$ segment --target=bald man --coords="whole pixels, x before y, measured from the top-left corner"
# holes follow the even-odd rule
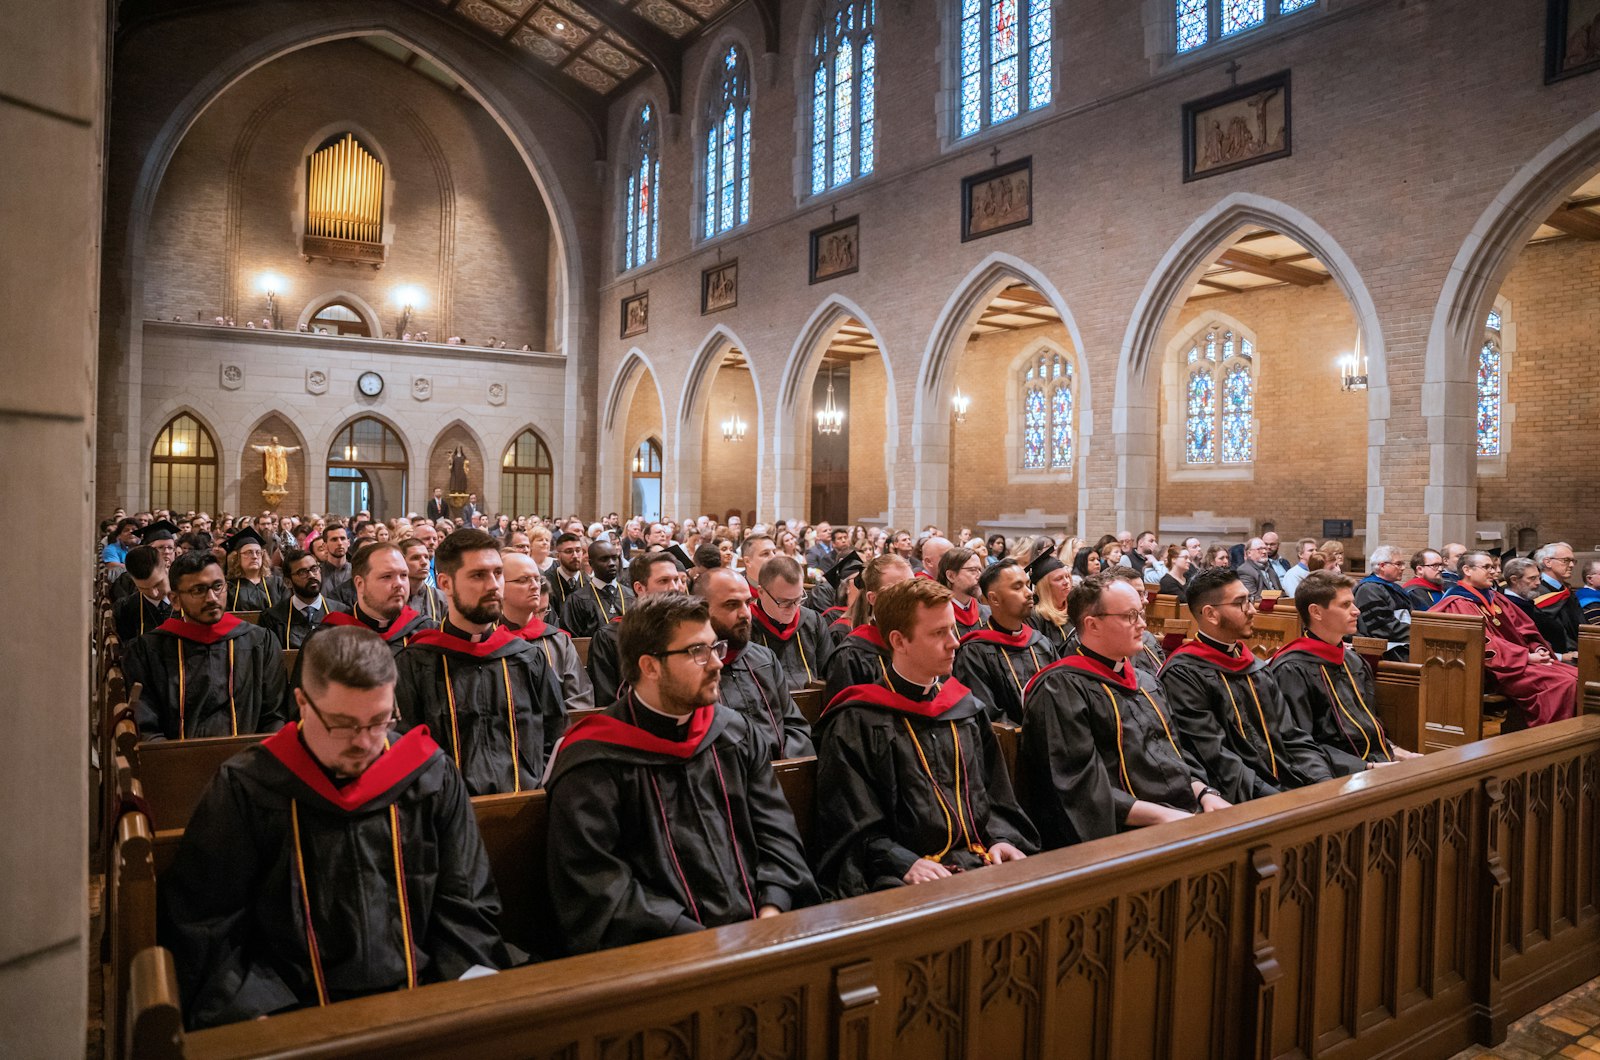
[[[954,545],[949,539],[934,534],[923,542],[921,554],[922,565],[916,572],[917,576],[939,581],[938,572],[940,563],[945,555]]]

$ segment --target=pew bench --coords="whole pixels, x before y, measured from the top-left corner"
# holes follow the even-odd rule
[[[1411,627],[1411,662],[1422,667],[1423,680],[1419,691],[1424,727],[1422,744],[1416,750],[1431,751],[1470,744],[1501,732],[1506,699],[1499,695],[1485,695],[1484,657],[1487,644],[1482,616],[1414,611]]]

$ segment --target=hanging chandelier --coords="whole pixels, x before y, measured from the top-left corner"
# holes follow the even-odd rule
[[[952,406],[956,424],[964,423],[972,401],[970,395],[965,395],[958,386],[952,398]]]
[[[739,442],[743,440],[747,432],[748,424],[739,415],[736,403],[728,418],[722,422],[721,427],[724,440],[730,442]]]
[[[826,397],[824,407],[816,413],[817,429],[819,433],[836,435],[841,432],[845,413],[836,405],[832,378],[833,370],[830,362]]]

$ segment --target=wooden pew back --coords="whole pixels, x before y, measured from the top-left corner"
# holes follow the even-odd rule
[[[1422,750],[1440,750],[1475,742],[1486,735],[1483,711],[1485,634],[1483,618],[1476,616],[1429,612],[1414,612],[1411,628],[1411,662],[1420,665],[1423,677],[1420,695],[1424,727]],[[1491,725],[1489,735],[1496,731]]]
[[[815,725],[818,721],[825,705],[822,701],[822,693],[820,689],[808,688],[796,690],[789,693],[809,725]]]
[[[1577,696],[1576,713],[1600,713],[1600,625],[1581,625],[1579,631]]]
[[[581,665],[587,666],[591,642],[591,638],[573,638],[572,643]]]
[[[1253,633],[1246,640],[1252,652],[1259,658],[1270,658],[1286,645],[1299,638],[1301,634],[1301,623],[1297,612],[1291,607],[1270,612],[1257,612],[1253,619]]]
[[[128,760],[143,786],[155,829],[184,829],[205,790],[224,762],[266,738],[258,733],[234,737],[201,738],[178,741],[149,741],[138,744]]]

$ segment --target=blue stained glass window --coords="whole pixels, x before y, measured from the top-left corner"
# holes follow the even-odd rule
[[[1215,382],[1212,370],[1203,367],[1189,375],[1186,400],[1187,423],[1186,436],[1186,462],[1191,463],[1212,463],[1215,459]]]
[[[1477,375],[1477,453],[1481,456],[1496,456],[1501,453],[1502,409],[1502,367],[1501,350],[1493,339],[1485,341],[1480,351]]]
[[[1051,98],[1051,62],[1052,10],[1050,0],[960,0],[958,138],[970,135],[987,126],[1004,122],[1024,112],[1048,105]]]
[[[1177,0],[1177,52],[1182,53],[1204,45],[1209,40],[1209,21],[1208,0]]]
[[[738,46],[730,46],[720,61],[720,80],[715,90],[709,93],[705,111],[707,134],[706,182],[703,209],[705,217],[704,232],[708,238],[747,221],[749,216],[750,122],[748,64]]]
[[[1186,464],[1242,464],[1254,460],[1254,347],[1251,340],[1215,324],[1198,335],[1183,356],[1183,365],[1188,371],[1184,401],[1186,435],[1185,458]]]
[[[1260,25],[1265,20],[1266,0],[1222,0],[1221,25],[1221,35],[1226,36]]]
[[[1227,463],[1245,463],[1251,461],[1253,454],[1253,383],[1250,366],[1246,363],[1235,363],[1226,373],[1223,390],[1222,439],[1222,462]]]
[[[1280,0],[1279,8],[1280,14],[1290,14],[1312,5],[1317,0]]]
[[[1025,469],[1040,470],[1045,469],[1047,457],[1046,446],[1048,409],[1043,386],[1035,384],[1026,387],[1024,394],[1024,430],[1023,465]]]
[[[874,114],[876,86],[874,26],[876,21],[876,0],[825,0],[813,41],[813,75],[811,118],[811,193],[816,194],[871,172],[875,161],[875,129]]]
[[[1051,465],[1054,469],[1067,470],[1071,468],[1073,453],[1073,424],[1074,396],[1070,381],[1056,385],[1051,392],[1052,448]]]
[[[1023,470],[1071,471],[1075,446],[1074,421],[1075,400],[1074,381],[1074,364],[1071,357],[1046,348],[1030,359],[1020,381],[1023,403]]]
[[[1181,55],[1213,42],[1259,27],[1276,18],[1297,13],[1313,6],[1317,0],[1174,0],[1175,22],[1175,52]]]
[[[1502,319],[1498,310],[1491,310],[1488,315],[1486,322],[1486,327],[1490,330],[1499,332],[1502,328]]]
[[[628,270],[653,260],[659,252],[659,205],[657,192],[660,178],[656,128],[652,106],[645,103],[636,118],[628,145],[629,152],[624,193],[624,225],[623,270]]]

